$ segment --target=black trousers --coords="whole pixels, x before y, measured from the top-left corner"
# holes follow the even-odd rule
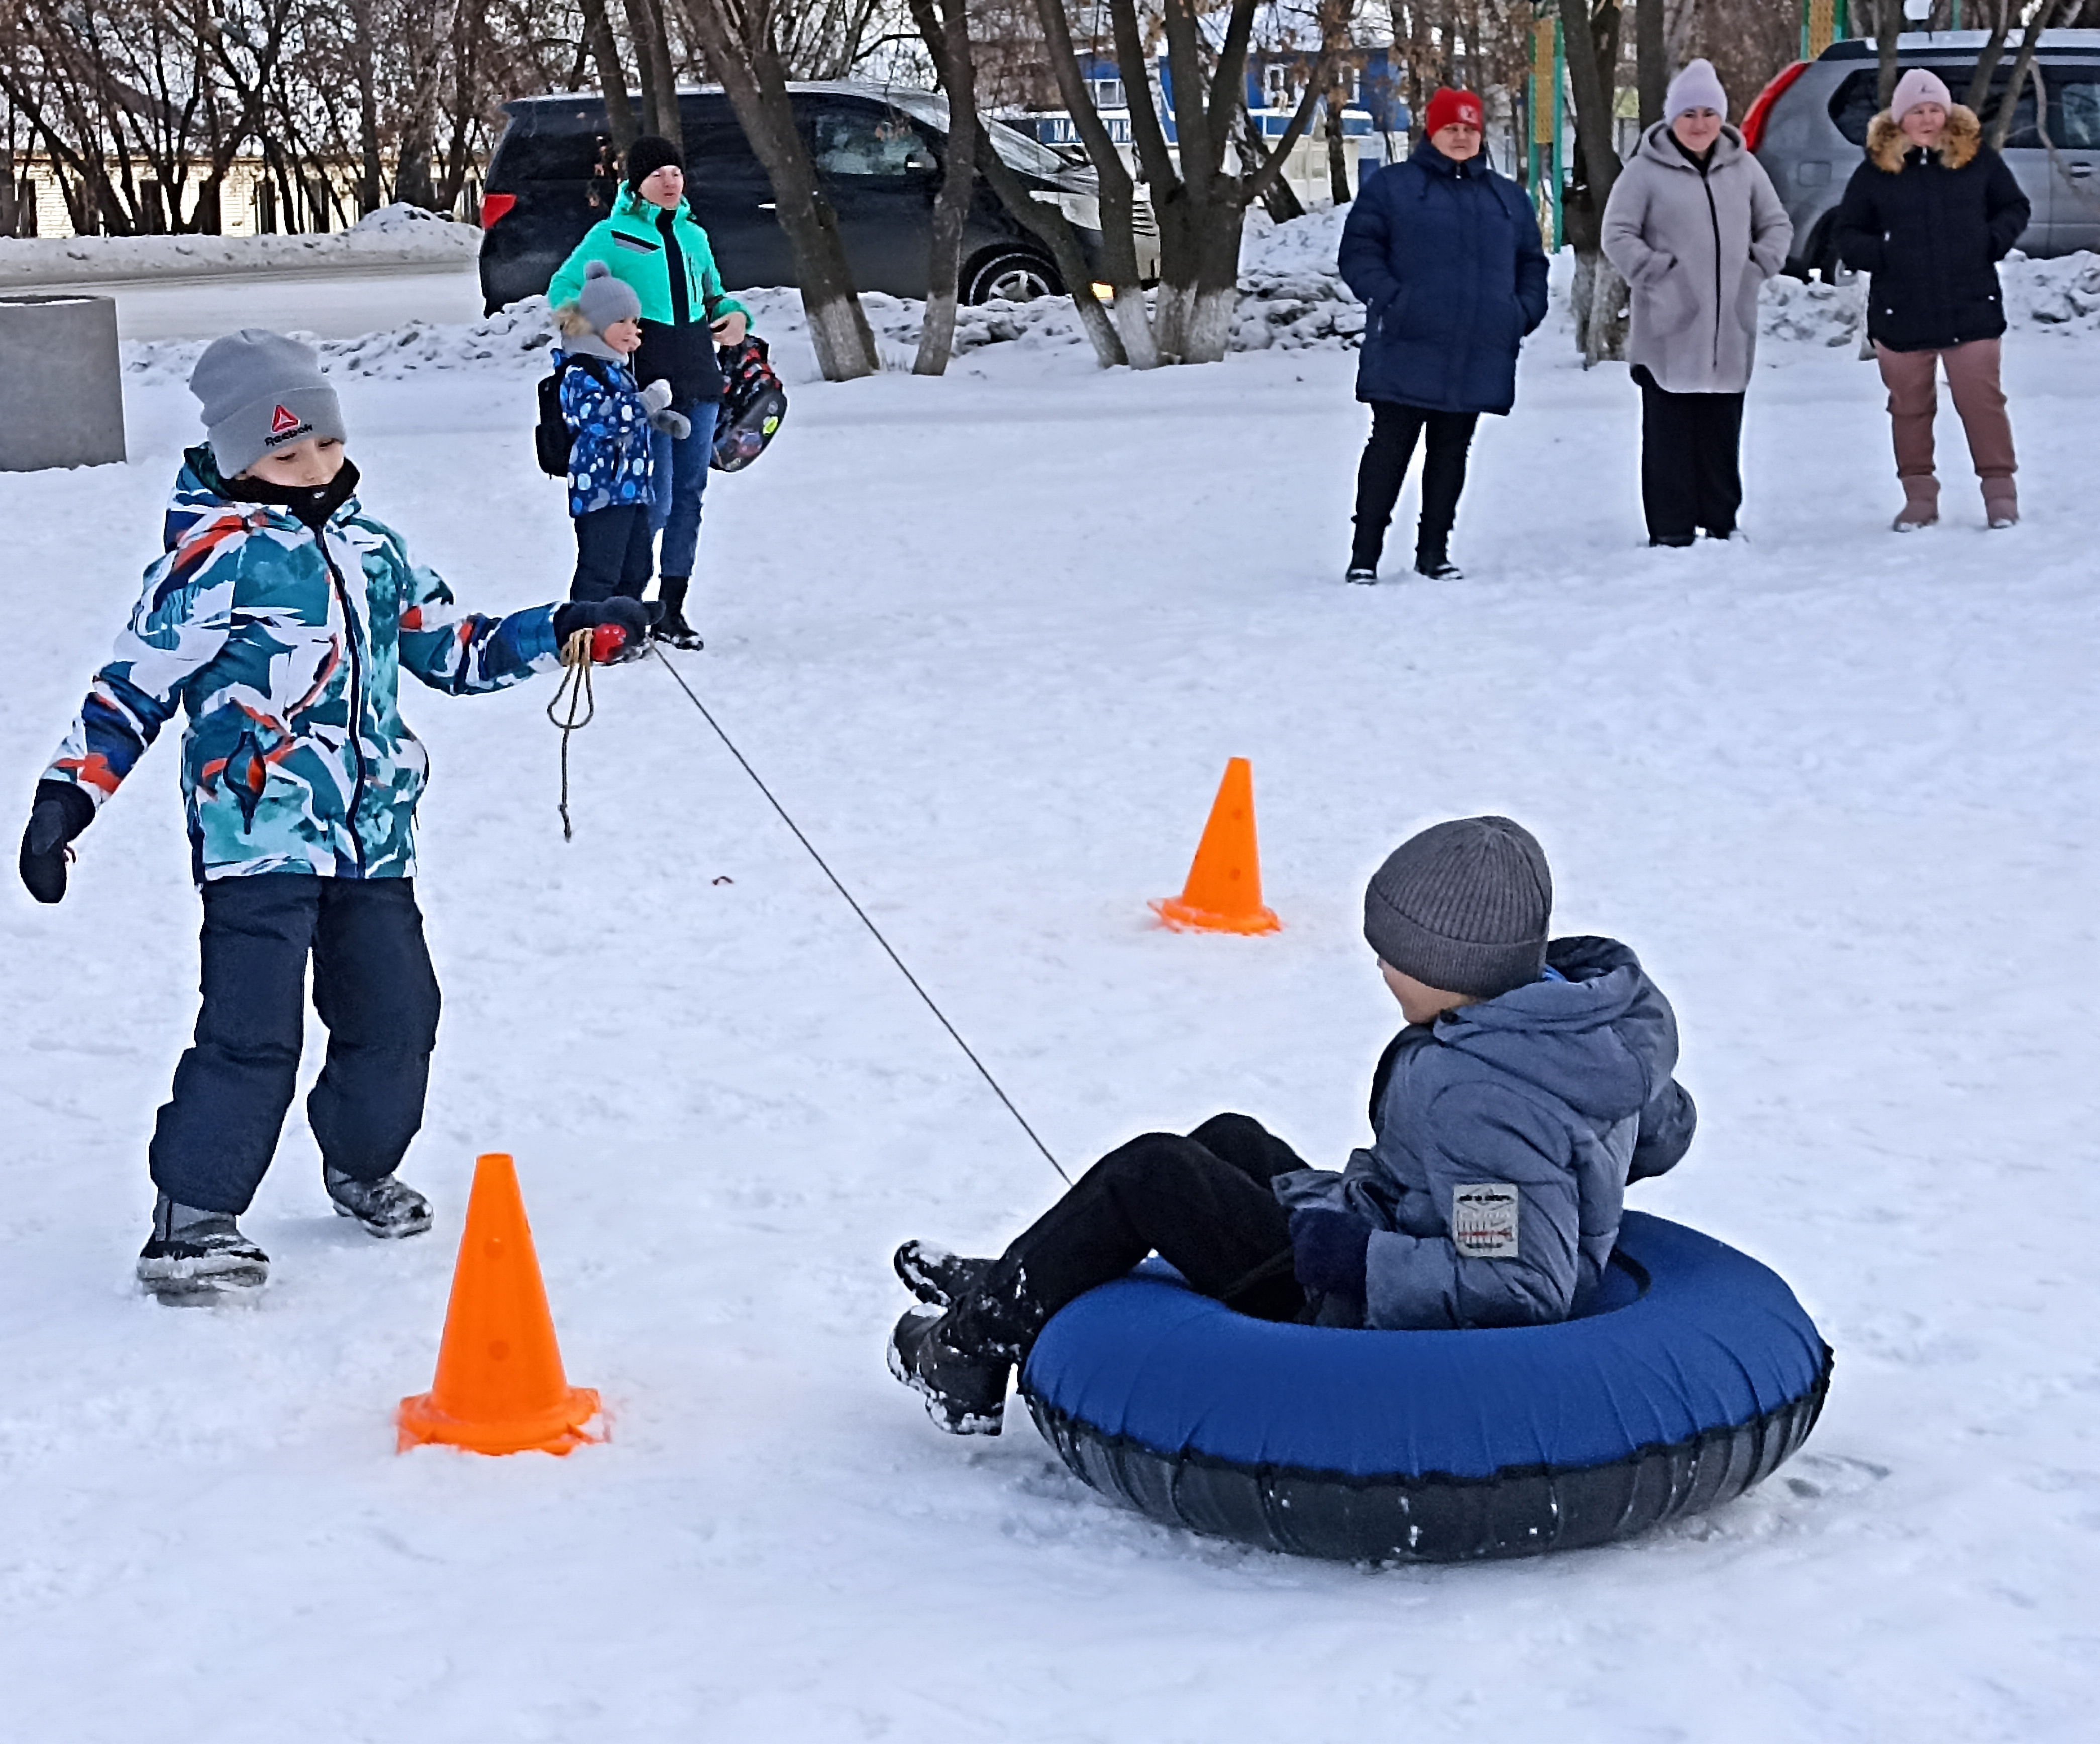
[[[1701,530],[1721,539],[1734,532],[1742,498],[1740,465],[1740,443],[1744,394],[1673,393],[1660,387],[1643,364],[1631,372],[1643,394],[1641,479],[1644,513],[1651,543],[1688,544]]]
[[[569,595],[573,601],[601,602],[617,594],[639,600],[655,569],[650,504],[643,503],[601,509],[573,519],[579,554]]]
[[[1449,540],[1465,480],[1468,450],[1479,415],[1440,412],[1389,402],[1372,402],[1373,428],[1360,464],[1351,566],[1376,567],[1418,436],[1427,432],[1415,553],[1418,568],[1447,559]]]
[[[1287,1146],[1244,1114],[1214,1116],[1187,1136],[1151,1133],[1123,1145],[1093,1165],[1049,1210],[1009,1246],[999,1263],[1001,1273],[1018,1267],[1047,1317],[1089,1289],[1120,1277],[1154,1251],[1178,1269],[1195,1288],[1263,1319],[1290,1319],[1304,1306],[1306,1297],[1292,1275],[1288,1215],[1268,1185],[1275,1175],[1309,1166]]]
[[[178,1062],[170,1100],[160,1109],[149,1154],[154,1183],[180,1204],[237,1214],[246,1209],[270,1164],[294,1091],[303,1038],[308,959],[311,958],[314,1006],[330,1035],[324,1068],[307,1100],[307,1112],[324,1164],[360,1180],[391,1174],[421,1123],[429,1062],[439,1015],[439,997],[410,879],[356,879],[271,873],[206,883],[201,945],[202,1004],[192,1045]]]

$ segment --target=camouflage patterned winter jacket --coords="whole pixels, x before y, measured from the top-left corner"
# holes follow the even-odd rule
[[[99,807],[131,771],[179,705],[188,711],[182,773],[194,876],[204,880],[280,871],[360,879],[414,875],[413,813],[426,779],[427,756],[398,712],[399,670],[450,694],[494,691],[560,665],[549,606],[494,618],[462,614],[437,575],[411,562],[399,535],[363,512],[354,494],[335,509],[319,536],[284,508],[235,499],[202,446],[188,451],[165,522],[165,554],[147,570],[143,595],[46,777],[75,783]]]

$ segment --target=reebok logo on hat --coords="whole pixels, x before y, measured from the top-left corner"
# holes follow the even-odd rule
[[[275,408],[271,427],[272,434],[285,434],[297,427],[300,421],[284,405],[279,404]]]

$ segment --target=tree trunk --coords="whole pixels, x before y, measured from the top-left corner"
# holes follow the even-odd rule
[[[664,15],[655,0],[625,0],[625,7],[642,79],[643,130],[682,145],[682,131],[676,88],[675,68],[670,55]]]
[[[1305,216],[1305,209],[1288,180],[1280,176],[1271,180],[1260,200],[1269,217],[1279,224]],[[1242,155],[1246,163],[1258,163],[1268,149],[1255,129],[1251,112],[1243,107],[1241,112]]]
[[[371,0],[352,0],[349,13],[355,32],[355,68],[356,77],[360,165],[359,197],[360,216],[377,210],[384,202],[383,170],[378,130],[376,54]]]
[[[1666,117],[1663,115],[1670,73],[1666,34],[1664,0],[1637,0],[1635,16],[1636,34],[1636,59],[1639,126],[1643,132]]]
[[[1875,36],[1878,64],[1877,108],[1887,108],[1900,73],[1898,59],[1899,37],[1904,23],[1901,0],[1873,0],[1876,24]]]
[[[1967,106],[1981,116],[1987,108],[1996,70],[2001,61],[2012,21],[2014,0],[1998,0],[1997,15],[1988,41],[1980,55],[1963,99]]]
[[[1328,57],[1330,70],[1326,93],[1326,143],[1331,197],[1335,206],[1348,205],[1353,195],[1348,170],[1343,112],[1348,103],[1343,57],[1352,45],[1352,22],[1358,0],[1321,0],[1316,12],[1323,54]]]
[[[818,184],[813,164],[796,124],[783,75],[771,41],[770,17],[755,4],[747,10],[730,0],[696,0],[689,14],[712,70],[721,82],[748,142],[766,173],[795,264],[797,282],[820,368],[827,381],[844,381],[876,373],[880,366],[873,337],[858,298],[836,216]]]
[[[580,0],[584,42],[596,67],[599,85],[605,102],[614,150],[622,160],[639,132],[629,92],[629,83],[604,0]]]
[[[911,0],[911,14],[935,66],[940,86],[947,96],[949,120],[942,181],[933,212],[929,262],[929,292],[913,373],[942,375],[952,350],[964,233],[974,189],[977,128],[973,64],[966,0]]]
[[[1095,171],[1103,241],[1101,269],[1113,293],[1111,315],[1118,347],[1132,368],[1152,368],[1160,363],[1138,266],[1134,225],[1136,196],[1133,179],[1096,107],[1079,66],[1063,0],[1035,0],[1052,74]],[[1140,48],[1134,61],[1123,54],[1121,16],[1118,16],[1118,44],[1134,133],[1149,173],[1156,174],[1165,166],[1171,183],[1171,164],[1150,95],[1150,81]],[[1158,210],[1157,191],[1168,183],[1155,182],[1155,207]]]
[[[1600,256],[1601,216],[1621,166],[1613,139],[1614,81],[1622,16],[1617,0],[1602,0],[1593,15],[1588,0],[1559,0],[1564,48],[1575,113],[1574,185],[1564,201],[1564,224],[1577,257],[1578,275],[1590,280],[1586,319],[1578,319],[1576,336],[1587,368],[1604,359],[1622,359],[1626,328],[1624,283]]]
[[[1000,158],[986,130],[979,129],[976,167],[1008,212],[1049,248],[1101,368],[1127,364],[1128,360],[1109,310],[1095,295],[1090,267],[1074,228],[1060,209],[1034,200],[1017,173]]]

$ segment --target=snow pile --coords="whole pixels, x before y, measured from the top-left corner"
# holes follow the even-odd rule
[[[0,290],[49,285],[262,273],[320,274],[398,266],[464,266],[478,256],[481,232],[474,227],[430,217],[404,218],[415,209],[396,206],[374,214],[350,231],[317,234],[225,236],[190,235],[21,239],[0,239]]]
[[[417,322],[395,330],[347,338],[324,339],[307,332],[293,333],[317,347],[324,373],[392,380],[442,371],[493,369],[526,372],[542,368],[556,332],[544,297],[522,301],[479,321],[457,325]],[[126,379],[140,385],[186,382],[206,339],[128,341],[121,346]]]
[[[1356,349],[1361,344],[1365,310],[1339,277],[1336,256],[1348,208],[1317,211],[1279,225],[1259,209],[1250,214],[1242,241],[1238,302],[1232,342],[1233,350]]]
[[[1053,297],[1023,302],[998,301],[957,309],[953,352],[958,355],[994,344],[1014,343],[1026,348],[1060,349],[1086,343],[1074,306],[1065,297]],[[915,356],[925,311],[924,301],[864,292],[860,299],[885,368],[909,371]],[[790,287],[739,290],[734,294],[751,312],[753,329],[777,346],[783,340],[806,341],[807,328],[798,291]]]
[[[393,202],[360,218],[351,228],[353,233],[424,234],[430,226],[451,223],[451,220],[440,214],[404,202]]]
[[[1857,342],[1864,307],[1864,291],[1858,283],[1835,287],[1820,281],[1804,282],[1783,275],[1766,282],[1760,300],[1759,330],[1761,340],[1838,347]]]
[[[2015,256],[2000,268],[2009,321],[2045,329],[2093,331],[2100,324],[2100,256],[2082,250],[2070,255],[2047,260],[2033,260]]]

